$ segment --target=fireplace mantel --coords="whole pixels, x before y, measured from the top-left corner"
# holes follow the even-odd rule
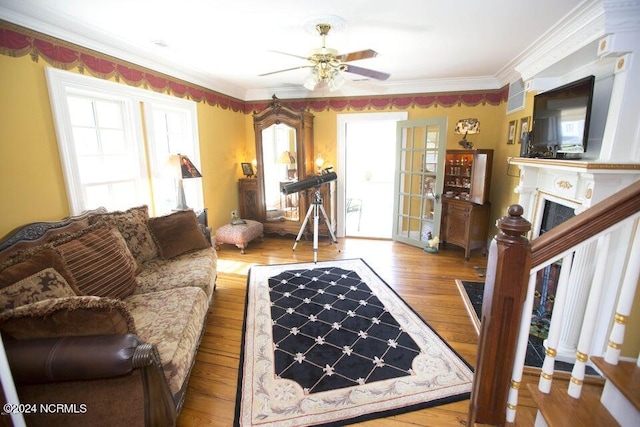
[[[534,239],[539,235],[544,213],[545,204],[550,201],[574,208],[576,215],[640,179],[640,163],[612,163],[582,160],[565,160],[530,158],[510,158],[509,163],[520,168],[520,181],[514,191],[519,194],[519,203],[524,209],[523,215],[532,225],[529,238]],[[585,310],[590,289],[597,243],[593,242],[575,254],[569,280],[570,284],[566,300],[566,306],[563,318],[557,355],[558,360],[574,363],[576,351],[581,325],[578,321]],[[632,230],[628,227],[616,230],[613,237],[617,243],[608,253],[609,286],[600,301],[598,312],[612,314],[615,308],[615,298],[621,278],[619,274],[629,249],[628,236],[633,235]],[[602,354],[606,346],[608,335],[608,322],[602,322],[596,329],[593,339],[594,354]]]
[[[582,160],[563,160],[519,157],[509,159],[509,163],[520,167],[520,181],[514,191],[520,195],[519,204],[524,208],[524,217],[533,223],[533,237],[537,236],[536,224],[540,219],[538,213],[542,206],[544,199],[551,199],[559,203],[574,207],[577,214],[587,209],[605,198],[631,184],[640,178],[640,163],[611,163]]]

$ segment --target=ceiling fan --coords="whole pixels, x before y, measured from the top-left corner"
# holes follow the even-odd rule
[[[288,71],[305,68],[310,68],[311,72],[305,81],[304,85],[307,89],[312,90],[325,85],[328,86],[330,91],[337,90],[346,81],[341,72],[346,72],[372,78],[378,80],[387,80],[391,74],[352,65],[347,63],[353,61],[376,57],[378,53],[370,49],[343,54],[339,54],[337,50],[326,47],[326,37],[331,29],[331,25],[326,23],[319,23],[315,27],[322,38],[322,47],[312,50],[307,58],[301,56],[282,52],[275,52],[308,60],[311,64],[261,74],[258,76],[265,76]]]

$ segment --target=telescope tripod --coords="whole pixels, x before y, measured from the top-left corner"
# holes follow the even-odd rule
[[[321,212],[325,220],[328,227],[329,233],[333,243],[338,251],[341,252],[337,245],[337,239],[333,231],[331,222],[329,220],[323,205],[323,200],[321,195],[319,189],[315,189],[313,201],[309,208],[298,234],[295,242],[293,246],[293,251],[295,251],[297,245],[300,240],[307,225],[309,219],[313,212],[313,241],[314,263],[317,263],[318,245],[318,236],[319,214]]]

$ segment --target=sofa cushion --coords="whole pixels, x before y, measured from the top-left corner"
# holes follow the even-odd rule
[[[124,238],[132,254],[140,264],[153,259],[157,257],[157,248],[149,230],[148,225],[149,216],[147,206],[132,207],[126,211],[116,211],[103,214],[99,214],[91,217],[90,222],[93,223],[103,220],[109,224],[116,226]]]
[[[211,246],[206,249],[187,253],[168,260],[157,259],[144,264],[142,270],[136,278],[138,284],[133,294],[142,294],[180,287],[198,287],[204,290],[210,301],[213,293],[216,277],[217,253]]]
[[[138,336],[148,343],[154,344],[157,348],[162,362],[164,373],[171,391],[175,395],[182,387],[194,361],[208,308],[208,299],[202,289],[190,287],[165,290],[147,294],[133,295],[124,300],[135,321]]]
[[[124,302],[120,300],[90,296],[76,296],[72,297],[49,299],[22,306],[0,313],[0,331],[7,336],[17,339],[24,339],[71,336],[99,335],[136,333],[135,322]]]
[[[49,246],[39,246],[19,252],[4,262],[0,266],[0,289],[16,283],[45,269],[50,268],[54,268],[64,279],[74,292],[78,295],[82,295],[82,292],[77,287],[75,279],[65,264],[63,258],[56,250]]]
[[[182,254],[196,250],[204,249],[210,246],[200,228],[195,213],[191,210],[185,211],[178,211],[165,216],[150,218],[148,222],[149,227],[153,235],[161,257],[165,259],[169,259]]]
[[[135,272],[136,264],[132,264],[126,253],[126,249],[116,238],[109,228],[102,226],[95,229],[88,229],[61,242],[56,244],[56,249],[60,251],[68,268],[75,279],[78,287],[84,294],[98,296],[116,298],[122,298],[132,293],[136,286]]]
[[[53,268],[47,268],[36,273],[11,285],[0,289],[0,311],[11,309],[20,306],[52,298],[59,298],[76,296],[76,294],[63,277]]]

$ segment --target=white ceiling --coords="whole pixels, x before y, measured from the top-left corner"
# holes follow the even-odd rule
[[[267,99],[274,93],[283,98],[430,92],[446,90],[498,89],[514,78],[512,68],[526,48],[532,46],[583,2],[579,0],[395,0],[54,0],[0,0],[0,18],[191,82],[243,100]],[[329,93],[327,89],[308,91],[301,86],[309,70],[302,69],[262,77],[258,74],[307,64],[304,59],[272,52],[279,51],[306,57],[310,49],[320,47],[322,39],[313,31],[305,31],[305,24],[327,14],[346,20],[345,28],[329,33],[326,45],[344,53],[371,48],[379,53],[377,57],[354,62],[353,65],[391,73],[386,82],[362,81],[362,76],[346,73],[348,83],[338,92]]]

